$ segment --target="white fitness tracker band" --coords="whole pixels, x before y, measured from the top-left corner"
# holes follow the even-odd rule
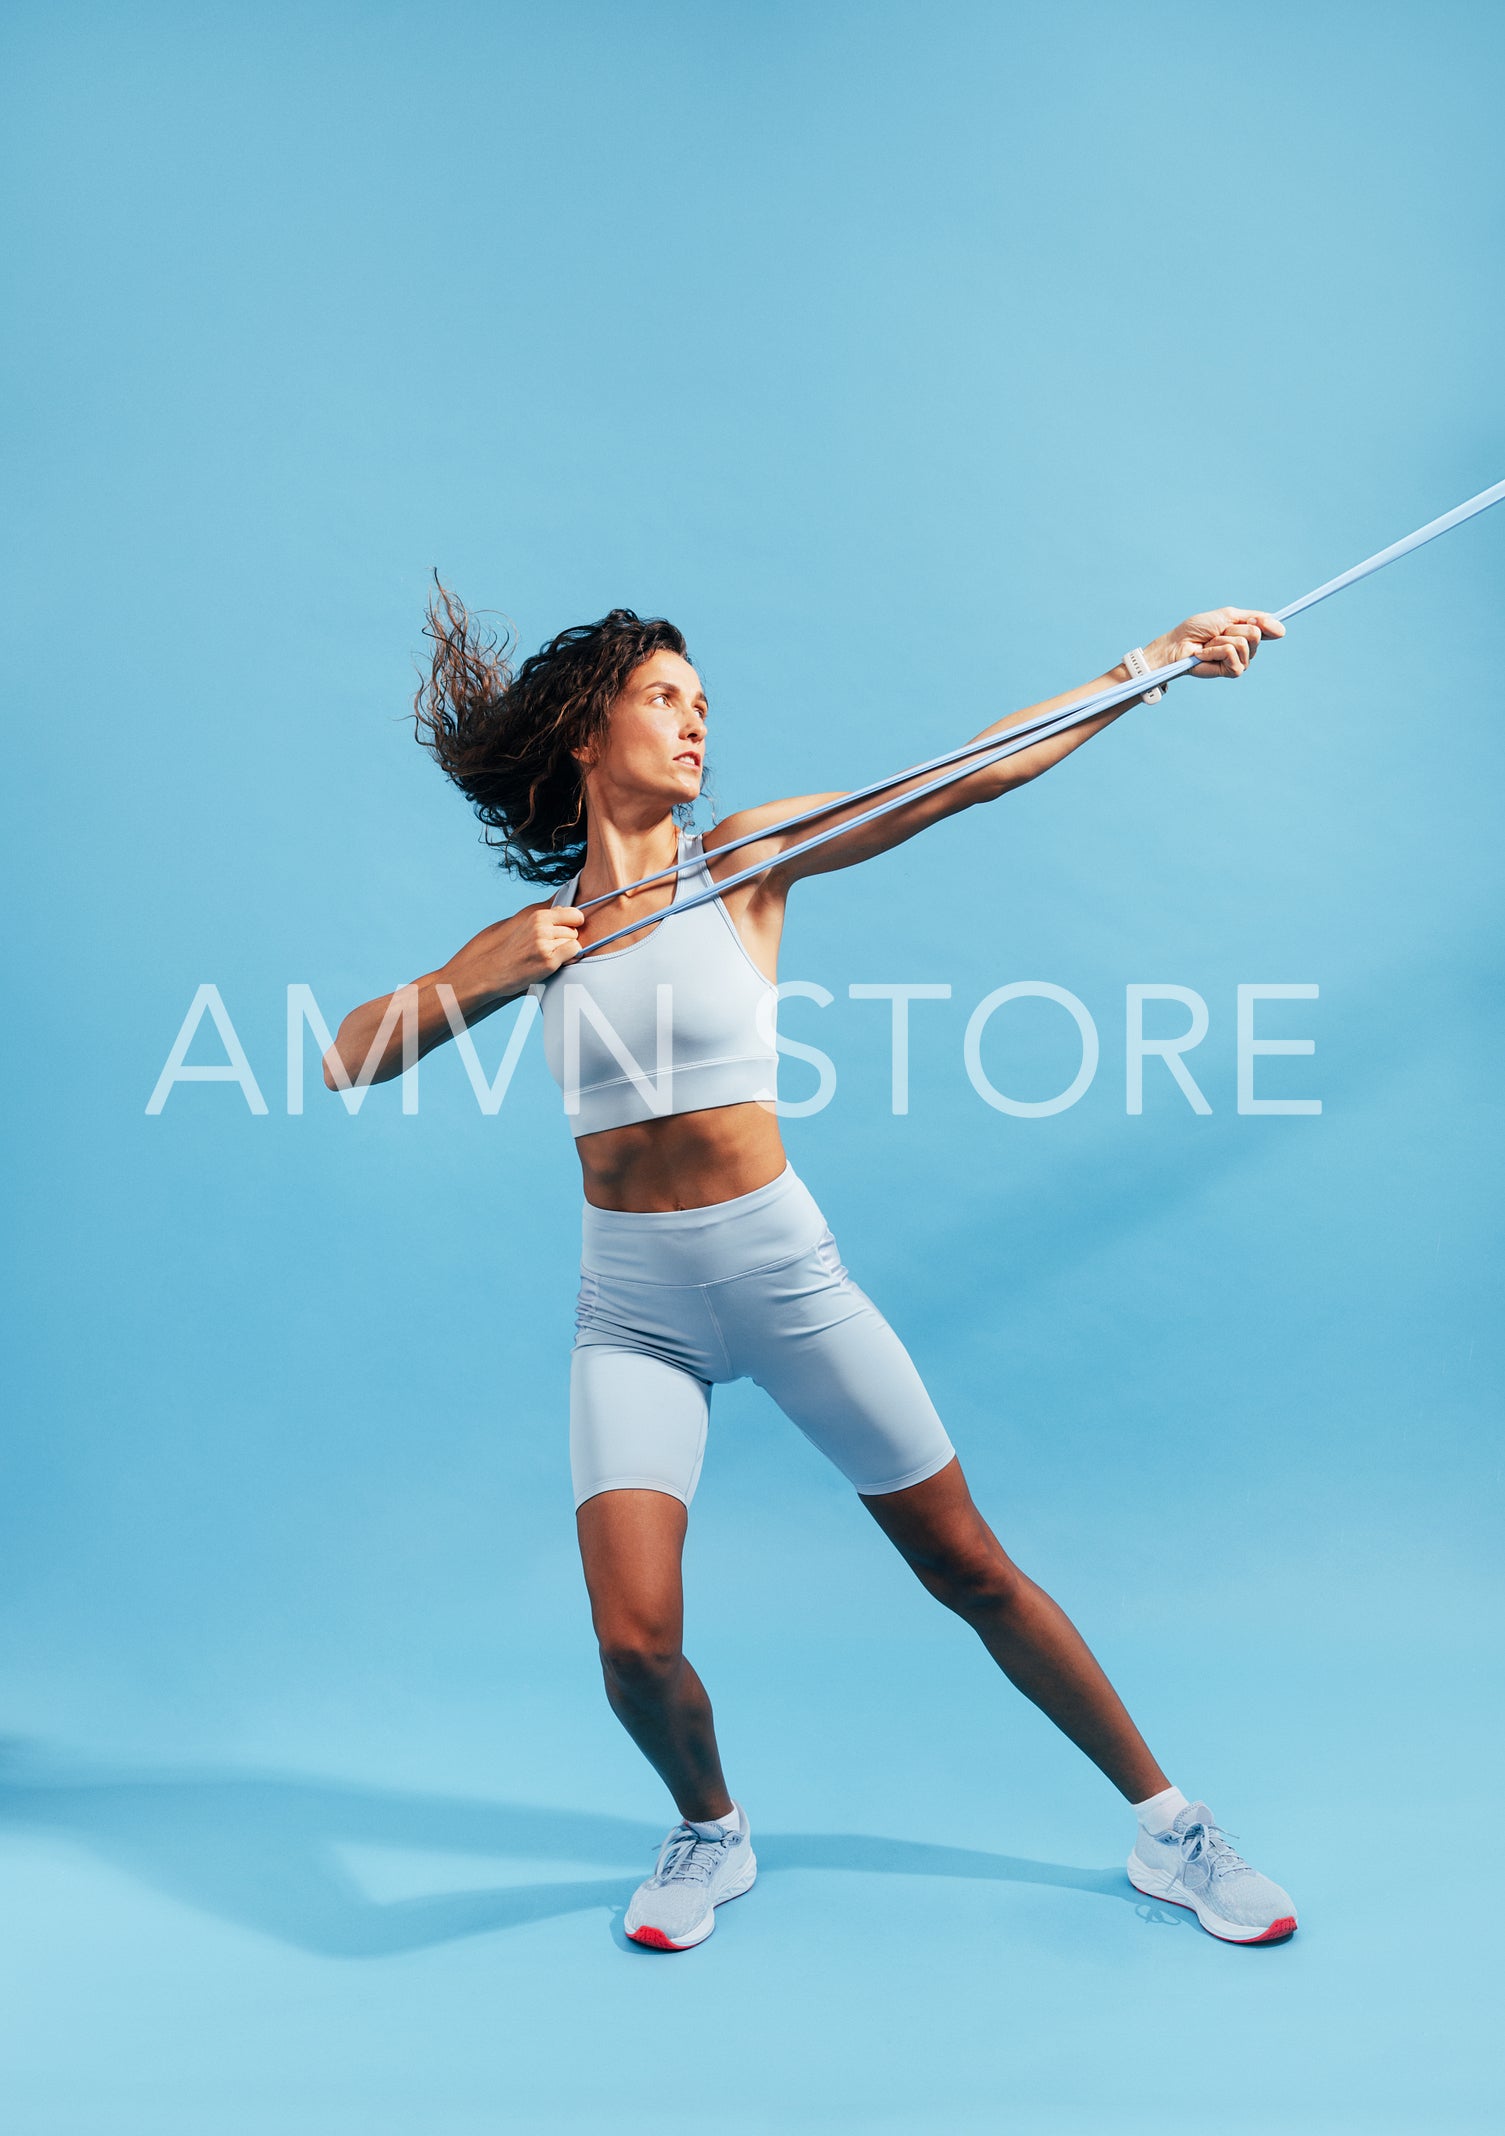
[[[1124,655],[1124,664],[1128,669],[1131,677],[1137,679],[1147,675],[1152,671],[1142,647],[1134,647]],[[1165,693],[1163,685],[1144,693],[1143,701],[1149,705],[1161,700]]]

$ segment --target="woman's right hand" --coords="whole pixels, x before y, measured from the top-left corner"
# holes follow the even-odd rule
[[[542,902],[484,929],[454,957],[448,974],[462,1002],[469,996],[472,1001],[509,999],[551,975],[579,953],[578,936],[587,916],[577,908]]]
[[[515,999],[576,956],[585,914],[576,908],[541,903],[483,929],[438,970],[349,1012],[325,1057],[325,1083],[331,1089],[348,1089],[357,1076],[364,1082],[384,1082],[455,1034],[455,1010],[468,1026]],[[405,1052],[409,1019],[414,1019],[410,1055]]]

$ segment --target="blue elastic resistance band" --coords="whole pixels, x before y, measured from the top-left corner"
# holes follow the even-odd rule
[[[827,815],[942,767],[960,767],[786,848],[775,863],[766,862],[736,872],[712,886],[615,930],[580,950],[574,963],[623,938],[720,896],[836,838],[989,767],[1010,756],[1188,673],[1200,660],[1195,654],[1050,714],[968,744],[718,847],[715,858]],[[1504,480],[1277,611],[1277,619],[1285,622],[1505,499]],[[578,909],[585,911],[704,864],[699,860],[669,867],[651,876],[599,896]]]

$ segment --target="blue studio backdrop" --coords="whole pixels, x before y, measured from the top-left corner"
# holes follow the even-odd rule
[[[407,712],[429,572],[512,619],[524,648],[619,603],[680,621],[707,684],[719,806],[870,780],[1101,669],[1199,606],[1287,601],[1505,473],[1499,116],[1505,24],[1490,6],[592,5],[15,6],[2,33],[11,334],[5,361],[9,1219],[0,1666],[0,2098],[21,2136],[479,2136],[482,2130],[1464,2132],[1497,2126],[1498,1850],[1475,1856],[1498,1769],[1501,699],[1502,510],[1298,620],[1237,687],[1183,682],[1036,785],[795,898],[784,1027],[788,1141],[858,1276],[909,1342],[1003,1542],[1081,1623],[1164,1762],[1298,1898],[1303,1930],[1283,1949],[1229,1951],[1128,1888],[1124,1806],[916,1586],[837,1477],[753,1389],[721,1390],[688,1549],[689,1628],[765,1875],[699,1954],[669,1965],[623,1946],[619,1915],[671,1808],[602,1701],[569,1515],[565,1395],[580,1186],[535,1030],[490,1113],[451,1047],[351,1111],[322,1088],[309,1023],[288,1069],[288,993],[326,1019],[432,965],[522,900],[413,738]],[[907,1110],[895,1110],[889,1005],[851,987],[949,987],[912,1006]],[[1132,1110],[1130,988],[1152,1038],[1208,1030],[1181,1058],[1201,1104],[1153,1052]],[[189,1066],[245,1061],[239,1080],[158,1082],[197,998]],[[517,1011],[476,1034],[494,1075]]]

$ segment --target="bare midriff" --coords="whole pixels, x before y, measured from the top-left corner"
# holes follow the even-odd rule
[[[597,1207],[618,1212],[653,1213],[708,1206],[758,1190],[780,1176],[787,1165],[776,1117],[760,1103],[750,1102],[630,1124],[580,1138],[576,1144],[583,1171],[586,1201]]]

